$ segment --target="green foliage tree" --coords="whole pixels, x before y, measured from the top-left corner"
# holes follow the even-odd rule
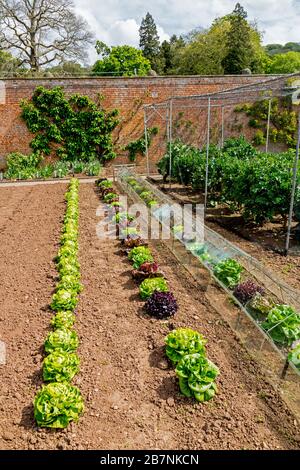
[[[186,45],[178,49],[174,61],[176,73],[183,74],[201,74],[222,75],[224,72],[224,66],[223,62],[228,53],[228,43],[227,39],[232,27],[232,15],[228,15],[216,19],[208,30],[202,31],[194,31],[187,35]],[[259,73],[264,71],[265,63],[268,58],[261,43],[261,35],[258,30],[256,25],[247,23],[249,28],[251,48],[251,54],[249,54],[249,61],[245,66],[250,67],[253,72]]]
[[[227,52],[222,61],[222,65],[224,69],[224,74],[239,74],[246,68],[251,66],[253,51],[251,40],[250,28],[246,19],[247,17],[247,13],[241,5],[237,3],[231,17],[231,26],[226,36],[226,42]]]
[[[179,52],[185,45],[185,41],[181,36],[177,38],[176,34],[171,36],[170,41],[163,41],[160,49],[161,61],[163,65],[163,74],[168,75],[176,73],[176,69],[178,61]]]
[[[50,67],[47,70],[48,73],[53,75],[56,76],[82,76],[87,75],[90,73],[90,69],[88,67],[84,67],[80,64],[76,62],[72,61],[66,61],[61,63],[61,64],[56,66]]]
[[[19,65],[19,61],[15,58],[9,52],[2,50],[0,50],[0,75],[3,77],[7,77],[16,75],[19,71],[19,73],[23,72]]]
[[[96,50],[102,57],[102,59],[97,61],[94,65],[92,71],[94,75],[132,76],[136,75],[141,76],[146,76],[149,72],[151,68],[150,61],[144,56],[142,51],[127,45],[109,47],[101,41],[97,41],[96,46]]]
[[[35,136],[30,144],[33,150],[48,155],[55,150],[58,156],[65,160],[81,160],[88,161],[96,158],[108,160],[116,156],[113,150],[112,132],[118,123],[117,117],[118,111],[115,109],[109,112],[103,109],[100,96],[96,103],[86,96],[75,94],[67,99],[61,86],[48,89],[41,86],[36,88],[31,100],[25,100],[21,101],[22,116],[28,128]]]
[[[291,51],[294,52],[300,52],[300,43],[290,42],[289,42],[284,45],[278,44],[269,44],[265,46],[265,49],[268,55],[273,56],[277,54],[283,54]]]
[[[140,42],[139,43],[140,48],[142,51],[144,56],[150,61],[152,69],[159,73],[161,73],[164,67],[164,66],[160,52],[160,42],[155,22],[151,14],[148,12],[142,20],[141,25],[139,29]]]
[[[283,74],[293,73],[299,71],[300,71],[300,52],[294,52],[290,51],[290,52],[279,54],[274,55],[268,62],[266,69],[266,73]]]

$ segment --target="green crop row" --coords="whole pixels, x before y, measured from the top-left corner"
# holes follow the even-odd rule
[[[51,308],[55,313],[51,321],[53,329],[48,335],[44,344],[44,348],[47,355],[43,362],[43,378],[46,383],[38,392],[34,401],[34,416],[39,427],[64,428],[72,421],[77,421],[84,410],[84,403],[79,389],[70,383],[79,370],[80,360],[76,352],[79,342],[76,331],[72,329],[75,319],[74,311],[77,305],[82,287],[80,283],[80,266],[78,260],[78,223],[79,219],[78,202],[78,191],[79,183],[77,179],[72,179],[66,196],[67,206],[58,254],[56,258],[56,264],[59,275],[59,280],[52,298]]]
[[[232,210],[240,212],[245,220],[260,224],[279,215],[286,221],[290,206],[292,173],[295,156],[295,150],[274,154],[260,152],[242,137],[238,139],[230,139],[226,141],[222,150],[215,146],[210,146],[209,150],[208,181],[209,200],[211,204],[219,203],[228,205]],[[206,162],[206,148],[200,149],[185,144],[180,141],[176,141],[171,145],[172,157],[172,178],[182,184],[191,186],[196,190],[204,192],[205,188]],[[158,163],[159,172],[166,178],[169,174],[169,167],[170,151]],[[298,193],[295,209],[295,216],[300,222],[300,192]],[[300,185],[300,171],[297,181]]]

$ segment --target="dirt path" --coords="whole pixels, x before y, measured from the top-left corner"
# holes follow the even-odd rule
[[[73,449],[251,449],[277,448],[284,449],[299,448],[300,439],[297,424],[273,389],[264,382],[259,370],[246,353],[235,336],[206,303],[201,292],[159,244],[155,247],[156,256],[167,276],[171,287],[179,301],[180,309],[175,319],[163,323],[149,318],[143,314],[137,286],[132,282],[129,263],[119,252],[119,244],[115,241],[97,239],[96,224],[102,219],[95,214],[99,202],[92,185],[82,184],[80,188],[80,256],[82,279],[85,288],[81,295],[76,325],[81,341],[79,352],[81,359],[81,370],[75,380],[85,397],[86,411],[79,424],[72,424],[67,430],[60,432],[35,429],[30,404],[40,380],[41,354],[36,354],[44,339],[50,319],[41,309],[49,301],[53,280],[46,277],[53,274],[52,257],[57,249],[52,237],[59,237],[58,225],[61,218],[61,195],[56,187],[50,190],[51,203],[47,215],[38,202],[33,212],[28,209],[27,215],[33,217],[40,230],[33,229],[34,221],[25,225],[32,238],[25,251],[23,246],[18,266],[24,266],[24,272],[11,268],[15,280],[11,287],[8,282],[4,291],[16,308],[0,310],[5,323],[7,339],[14,336],[13,360],[4,371],[4,380],[1,384],[1,394],[6,400],[1,405],[2,430],[0,440],[0,448]],[[163,350],[164,338],[170,329],[180,326],[189,326],[203,332],[209,341],[208,354],[220,368],[219,395],[211,402],[202,406],[179,395],[174,371],[168,367]],[[44,238],[51,246],[44,247],[42,261],[30,256],[30,246],[35,231],[37,249]],[[7,241],[6,259],[11,262],[15,255],[16,243]],[[29,293],[28,305],[22,306],[24,293],[19,290],[26,274],[25,291]],[[7,227],[6,234],[12,233],[13,221]],[[33,203],[37,198],[32,194]],[[38,302],[34,300],[38,293]]]
[[[36,440],[32,431],[32,408],[31,403],[40,380],[41,348],[49,327],[50,315],[46,308],[50,300],[56,274],[52,260],[57,251],[64,209],[64,193],[67,187],[63,185],[23,188],[0,188],[0,339],[6,343],[7,351],[7,364],[0,366],[0,448],[25,448]]]

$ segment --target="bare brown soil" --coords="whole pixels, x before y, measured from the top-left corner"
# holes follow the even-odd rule
[[[220,208],[209,208],[207,214],[207,226],[214,230],[246,252],[260,261],[271,271],[284,281],[294,288],[300,289],[300,248],[298,256],[293,255],[285,256],[276,251],[284,248],[286,232],[282,227],[282,221],[266,224],[262,227],[245,226],[241,216],[233,215],[228,210]],[[171,189],[166,185],[156,182],[159,188],[163,190],[177,202],[182,203],[203,203],[203,198],[199,193],[192,190],[179,184],[172,184]]]
[[[145,315],[138,294],[138,288],[130,275],[130,266],[117,241],[99,239],[96,235],[96,224],[102,220],[96,213],[99,201],[92,184],[80,184],[80,256],[82,279],[84,286],[77,314],[76,328],[80,337],[81,371],[73,382],[80,387],[86,403],[86,412],[77,424],[72,424],[65,432],[36,429],[32,414],[32,401],[41,381],[42,344],[49,328],[51,313],[47,308],[55,282],[55,270],[52,260],[57,250],[64,208],[63,197],[65,185],[1,190],[1,219],[4,223],[0,237],[1,306],[0,319],[0,337],[8,346],[8,364],[0,367],[0,448],[7,449],[298,449],[300,445],[299,426],[275,390],[265,382],[260,370],[246,352],[230,329],[207,303],[203,293],[162,245],[156,244],[153,250],[179,302],[180,309],[176,317],[167,321],[158,321]],[[201,405],[180,396],[174,371],[166,361],[163,348],[165,335],[172,329],[179,326],[188,326],[199,330],[208,338],[208,355],[220,367],[219,393],[213,401]]]

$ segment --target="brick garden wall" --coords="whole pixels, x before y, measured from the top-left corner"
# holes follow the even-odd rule
[[[20,118],[20,112],[19,103],[21,99],[31,97],[36,87],[40,85],[47,87],[62,86],[68,94],[79,93],[95,98],[100,92],[105,98],[103,103],[106,109],[116,108],[120,110],[121,123],[115,133],[115,142],[119,149],[118,157],[113,163],[128,163],[128,156],[120,149],[127,143],[140,137],[143,132],[143,121],[144,117],[143,104],[157,103],[174,96],[183,96],[215,92],[261,81],[272,77],[242,75],[244,76],[201,76],[167,77],[125,78],[84,78],[10,79],[0,80],[0,165],[4,160],[6,155],[13,151],[19,151],[26,154],[30,152],[29,142],[33,138]],[[155,163],[164,150],[165,122],[158,116],[153,116],[149,122],[149,126],[158,125],[161,131],[159,136],[155,137],[150,151],[151,169],[155,169]],[[142,168],[146,167],[144,157],[139,157],[137,163]],[[193,113],[186,111],[184,115],[188,117]]]

